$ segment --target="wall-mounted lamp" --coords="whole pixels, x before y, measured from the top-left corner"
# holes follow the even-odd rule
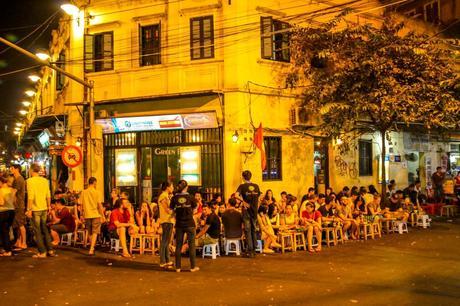
[[[234,131],[236,132],[232,135],[232,139],[233,143],[237,143],[239,138],[239,135],[237,130]]]
[[[82,141],[81,137],[78,137],[75,143],[76,146],[80,147],[82,143]]]

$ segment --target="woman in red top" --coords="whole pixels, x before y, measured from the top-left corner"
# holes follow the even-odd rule
[[[302,213],[302,222],[306,227],[307,236],[308,250],[310,253],[315,252],[321,252],[322,236],[322,226],[321,228],[322,220],[322,216],[320,212],[314,210],[314,204],[307,201],[306,208]],[[313,238],[313,233],[315,233],[318,242],[318,246],[314,249],[312,246]]]

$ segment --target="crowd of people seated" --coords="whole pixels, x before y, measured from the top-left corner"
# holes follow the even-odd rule
[[[309,188],[306,194],[299,201],[297,197],[284,191],[277,198],[270,189],[263,194],[257,193],[256,207],[249,207],[238,191],[226,200],[218,192],[207,201],[205,196],[199,192],[188,194],[186,181],[181,181],[176,187],[170,182],[162,183],[160,194],[152,202],[148,201],[135,205],[129,201],[129,194],[113,188],[110,199],[103,205],[103,215],[100,235],[89,235],[85,239],[99,239],[108,242],[112,239],[118,239],[122,250],[122,257],[132,258],[129,249],[130,237],[138,235],[152,235],[160,237],[161,242],[158,248],[161,268],[175,265],[170,259],[170,253],[175,253],[176,261],[176,269],[180,271],[180,255],[188,252],[192,262],[192,269],[198,269],[195,265],[195,249],[208,245],[219,244],[226,239],[246,239],[248,225],[244,217],[245,210],[254,209],[256,224],[256,239],[262,241],[262,252],[268,254],[279,252],[281,247],[280,233],[292,232],[303,233],[306,241],[306,250],[311,253],[322,252],[324,229],[331,228],[341,230],[343,240],[357,240],[362,238],[360,230],[365,224],[376,224],[382,229],[381,221],[390,220],[405,222],[417,215],[426,214],[421,206],[426,200],[427,196],[421,193],[420,182],[415,183],[402,190],[394,189],[394,183],[390,185],[385,202],[374,186],[346,187],[337,191],[327,187],[324,193],[317,193],[314,188]],[[53,197],[47,219],[53,245],[57,246],[62,235],[85,229],[82,206],[77,194],[70,194],[58,189]],[[9,213],[14,207],[9,193],[13,192],[6,178],[0,178],[0,213],[5,220],[9,218]],[[90,252],[94,255],[94,243]],[[6,227],[1,232],[5,236]],[[8,251],[12,247],[6,244]],[[3,224],[11,224],[4,220]]]

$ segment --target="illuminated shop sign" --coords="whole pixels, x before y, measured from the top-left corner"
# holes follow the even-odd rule
[[[105,134],[142,131],[180,129],[191,129],[214,128],[218,127],[216,115],[214,112],[208,112],[204,113],[181,114],[171,115],[148,116],[140,117],[125,117],[102,119],[95,120],[97,124],[101,125]]]
[[[199,146],[192,147],[180,147],[180,158],[181,178],[187,181],[189,185],[194,186],[201,186],[201,150]]]
[[[116,186],[137,186],[137,149],[115,149],[115,166]]]
[[[38,138],[39,142],[43,148],[45,148],[49,147],[50,143],[50,133],[48,129],[46,129],[41,133],[39,134]]]

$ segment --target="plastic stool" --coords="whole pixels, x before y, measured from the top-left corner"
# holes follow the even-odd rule
[[[394,224],[393,230],[396,232],[400,233],[398,234],[408,233],[408,227],[406,222],[399,221],[395,221]]]
[[[263,244],[262,240],[257,240],[257,246],[255,250],[257,252],[262,253],[263,251]]]
[[[430,222],[431,220],[428,215],[417,215],[417,226],[425,228],[430,227]]]
[[[111,238],[110,241],[110,251],[114,250],[115,252],[119,252],[120,248],[121,248],[120,245],[120,240],[118,239]]]
[[[218,243],[214,243],[216,244],[212,244],[204,245],[202,254],[202,258],[208,257],[212,257],[212,259],[216,259],[217,256],[220,256],[220,251],[218,245]]]
[[[241,248],[240,239],[225,239],[224,247],[226,256],[227,255],[231,254],[229,253],[235,254],[238,256],[240,256],[241,252]]]
[[[63,245],[70,246],[72,245],[72,241],[73,233],[66,233],[61,235],[60,245],[62,246]]]

